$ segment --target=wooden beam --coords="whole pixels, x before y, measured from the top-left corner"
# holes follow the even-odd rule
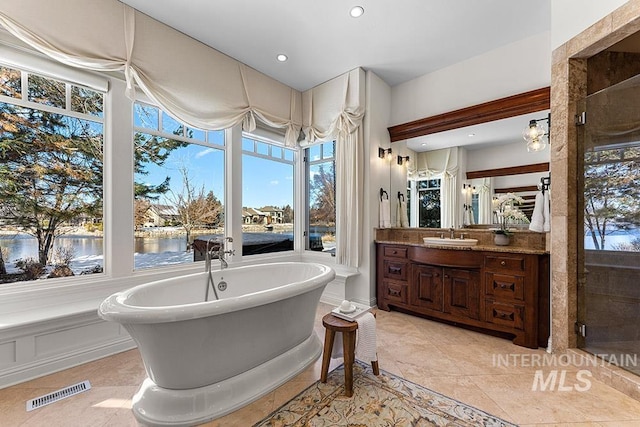
[[[520,187],[514,187],[506,188],[494,189],[495,194],[496,193],[515,193],[533,191],[538,191],[538,190],[537,186],[524,186]]]
[[[550,109],[550,86],[539,89],[499,99],[449,112],[389,127],[389,131],[391,142],[399,141],[440,132],[488,122],[535,112]]]
[[[541,163],[526,165],[502,168],[482,170],[478,171],[469,171],[465,174],[467,179],[473,179],[490,177],[505,176],[549,171],[549,161],[544,163]]]

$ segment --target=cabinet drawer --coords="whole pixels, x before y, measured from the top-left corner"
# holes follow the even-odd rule
[[[396,283],[387,281],[383,281],[383,287],[384,297],[387,302],[393,302],[407,304],[408,302],[408,296],[407,292],[408,286],[405,284]]]
[[[486,255],[485,258],[485,267],[492,270],[497,271],[525,271],[525,258],[521,256],[496,256]]]
[[[406,262],[397,261],[390,259],[385,259],[383,262],[383,277],[396,280],[406,281],[408,273],[408,263]]]
[[[519,276],[499,273],[487,272],[485,275],[485,291],[486,295],[491,295],[498,299],[506,299],[524,301],[524,276]]]
[[[485,321],[492,323],[512,327],[520,330],[524,329],[524,322],[525,310],[524,306],[515,304],[509,304],[498,302],[491,300],[486,300],[486,305]]]
[[[407,248],[405,247],[391,247],[385,246],[384,249],[383,256],[389,258],[389,257],[394,258],[401,258],[406,259],[407,257]]]

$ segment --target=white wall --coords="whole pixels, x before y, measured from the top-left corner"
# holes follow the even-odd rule
[[[395,125],[422,118],[548,86],[551,80],[551,61],[550,32],[544,32],[475,57],[393,87],[391,101],[391,124]]]
[[[551,42],[552,50],[560,46],[602,18],[627,2],[627,0],[553,0],[551,3]]]
[[[390,138],[387,130],[390,114],[391,88],[375,74],[370,71],[366,71],[366,113],[364,122],[365,160],[365,211],[363,229],[363,259],[359,269],[360,275],[353,278],[353,284],[347,289],[348,295],[357,301],[375,304],[376,292],[375,280],[376,276],[375,247],[374,243],[375,235],[374,229],[379,225],[379,191],[382,186],[389,192],[390,176],[389,163],[378,158],[378,147],[388,148],[390,144]]]

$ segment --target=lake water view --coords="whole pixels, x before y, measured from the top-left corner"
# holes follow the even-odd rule
[[[193,252],[187,251],[185,237],[181,235],[161,235],[155,236],[136,237],[134,244],[134,269],[140,269],[149,268],[160,265],[182,264],[195,261]],[[70,234],[57,237],[54,244],[54,253],[56,248],[73,248],[73,257],[70,268],[77,274],[88,269],[103,265],[103,247],[104,239],[99,236],[75,235]],[[5,234],[0,236],[0,246],[9,252],[5,260],[6,267],[10,271],[16,271],[15,262],[20,259],[37,258],[37,241],[34,237],[23,234]],[[260,243],[268,243],[275,240],[282,240],[277,237],[293,239],[293,234],[289,232],[245,232],[243,236],[244,245],[256,245]],[[195,238],[209,238],[218,239],[223,235],[195,236]]]

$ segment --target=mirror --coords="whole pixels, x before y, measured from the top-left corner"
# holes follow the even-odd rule
[[[468,225],[488,227],[496,221],[490,205],[492,198],[511,191],[525,200],[519,207],[527,216],[531,216],[538,185],[543,177],[549,177],[550,148],[535,152],[528,152],[526,143],[521,134],[531,120],[548,118],[549,107],[548,88],[502,99],[410,123],[389,128],[394,155],[390,165],[390,197],[392,209],[392,224],[396,225],[398,192],[405,195],[411,211],[408,215],[411,226],[446,228],[450,226],[424,212],[429,203],[440,202],[440,208],[453,209],[453,226],[458,229]],[[455,188],[439,189],[440,197],[455,201],[444,208],[445,200],[436,200],[428,193],[442,183],[436,182],[445,168],[455,175]],[[411,158],[409,165],[398,165],[395,160],[397,155]],[[517,98],[519,103],[519,108],[505,108],[505,102],[510,102]],[[400,139],[412,132],[416,136]],[[426,129],[418,130],[421,121]],[[485,122],[473,123],[473,120],[486,120]],[[462,123],[469,125],[455,127]],[[448,117],[452,123],[447,125]]]

